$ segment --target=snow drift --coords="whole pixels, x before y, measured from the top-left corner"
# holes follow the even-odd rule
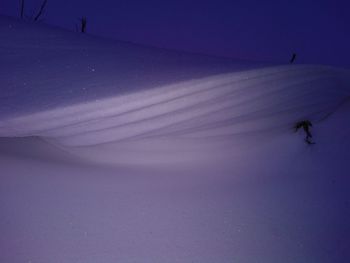
[[[0,208],[3,215],[0,219],[0,260],[6,262],[265,262],[347,262],[349,237],[349,152],[350,70],[318,65],[275,65],[211,57],[145,47],[124,42],[104,40],[41,25],[0,17],[0,163],[1,167]],[[294,123],[304,119],[312,120],[314,138],[317,144],[310,147],[304,143],[302,132],[294,134]],[[183,172],[166,165],[162,171],[151,170],[161,164],[180,164],[194,164],[195,169]],[[113,167],[93,164],[96,162],[113,164]],[[152,164],[139,170],[136,165]],[[66,152],[83,159],[78,161]]]
[[[114,46],[99,40],[75,34],[68,35],[70,41],[63,37],[67,32],[57,31],[40,30],[34,25],[18,24],[6,20],[1,22],[3,38],[9,42],[2,43],[2,65],[8,73],[2,77],[4,91],[1,95],[1,114],[0,137],[20,137],[37,136],[70,151],[89,156],[96,160],[114,162],[130,162],[136,160],[135,154],[144,161],[151,156],[153,160],[159,160],[170,152],[180,154],[167,157],[176,160],[181,156],[188,160],[193,160],[183,152],[191,151],[212,152],[213,146],[221,152],[223,148],[216,144],[223,145],[227,148],[249,136],[264,132],[269,133],[288,132],[298,120],[307,119],[318,122],[336,110],[349,96],[349,84],[348,71],[329,67],[313,66],[279,66],[262,68],[258,65],[233,62],[217,58],[209,58],[124,44]],[[17,64],[24,66],[18,69]]]
[[[133,93],[96,101],[81,103],[12,118],[3,119],[0,129],[0,136],[38,136],[57,145],[75,152],[77,148],[83,154],[93,148],[100,153],[92,155],[94,159],[107,160],[114,162],[126,161],[124,157],[128,155],[128,160],[135,160],[134,154],[147,149],[147,153],[142,159],[159,150],[164,157],[164,151],[177,150],[183,155],[184,150],[200,147],[202,151],[219,144],[225,145],[226,150],[237,142],[242,143],[245,138],[264,133],[274,134],[291,132],[293,126],[298,120],[309,119],[315,122],[321,121],[349,99],[349,81],[345,81],[347,71],[317,66],[282,66],[224,74],[159,87],[149,90],[134,91]],[[177,161],[179,156],[174,157]]]

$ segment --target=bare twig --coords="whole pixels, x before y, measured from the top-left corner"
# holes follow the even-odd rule
[[[296,53],[294,53],[293,52],[292,57],[290,61],[290,64],[294,63],[294,62],[296,58]]]
[[[42,3],[38,13],[37,14],[34,19],[34,21],[38,21],[38,20],[43,13],[46,5],[47,4],[47,0],[44,0]]]
[[[24,0],[21,0],[20,3],[20,18],[23,19],[24,15]]]
[[[81,32],[83,33],[87,32],[86,31],[87,20],[86,17],[83,17],[80,19],[81,23]]]

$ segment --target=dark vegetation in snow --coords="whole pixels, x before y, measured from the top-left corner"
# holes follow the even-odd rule
[[[302,120],[304,121],[300,121],[295,124],[295,128],[294,126],[296,133],[300,128],[304,128],[303,129],[306,135],[305,140],[306,143],[310,145],[315,144],[315,143],[311,141],[312,137],[312,135],[310,131],[310,129],[312,126],[312,125],[311,121],[307,120]]]
[[[45,9],[47,2],[47,0],[44,0],[41,5],[39,10],[37,14],[34,18],[34,21],[38,21],[39,19],[42,15]]]
[[[80,20],[81,24],[81,30],[80,28],[81,33],[85,33],[86,31],[87,21],[86,17],[82,17]]]
[[[294,53],[293,52],[292,57],[290,61],[290,64],[293,64],[296,58],[296,53]]]
[[[41,20],[38,20],[41,18],[44,12],[47,5],[48,0],[43,0],[38,11],[34,17],[33,16],[29,18],[36,22]],[[20,3],[20,17],[22,20],[25,16],[25,0],[21,0]]]
[[[24,0],[21,0],[20,3],[20,18],[23,19],[24,17]]]

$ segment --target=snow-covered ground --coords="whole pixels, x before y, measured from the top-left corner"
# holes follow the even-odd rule
[[[350,70],[325,66],[307,65],[273,65],[216,58],[152,48],[101,39],[46,26],[0,17],[0,232],[0,262],[85,262],[201,262],[253,262],[348,262],[350,258],[350,181],[349,177],[350,143]],[[296,121],[311,119],[314,145],[306,145],[302,131],[295,133],[293,127]]]

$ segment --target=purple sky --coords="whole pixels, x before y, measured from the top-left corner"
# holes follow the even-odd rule
[[[297,63],[326,64],[350,68],[350,17],[347,12],[350,8],[350,0],[320,0],[316,1],[306,0],[208,0],[194,1],[176,0],[172,1],[162,0],[126,0],[122,1],[112,0],[72,0],[68,1],[56,0],[48,0],[48,5],[44,16],[45,22],[74,30],[79,17],[84,16],[88,17],[88,33],[155,46],[230,57],[245,58],[255,60],[264,60],[284,63],[289,60],[292,52],[297,52]],[[18,16],[19,0],[1,0],[0,7],[0,13],[12,16]],[[42,0],[26,0],[26,15],[31,15],[39,7]]]

